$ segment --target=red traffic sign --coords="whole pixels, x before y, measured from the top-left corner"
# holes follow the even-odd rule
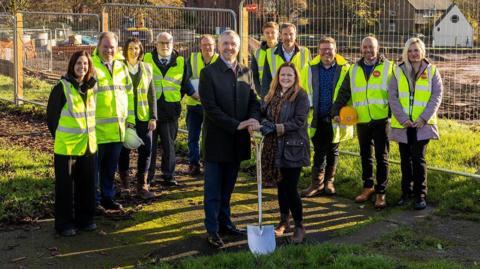
[[[245,7],[248,13],[249,12],[255,12],[257,9],[257,5],[255,4],[248,4],[246,5],[245,6]]]

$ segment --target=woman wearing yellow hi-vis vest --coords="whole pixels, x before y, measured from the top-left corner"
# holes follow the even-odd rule
[[[49,130],[54,138],[55,202],[55,229],[63,236],[74,236],[78,229],[91,232],[97,228],[94,222],[95,204],[95,179],[97,171],[96,159],[97,145],[95,130],[95,98],[94,88],[96,81],[93,77],[93,65],[89,54],[84,51],[78,51],[73,54],[69,62],[67,73],[51,91],[47,107],[47,122]]]
[[[157,113],[156,100],[156,93],[152,82],[153,72],[150,64],[142,62],[144,51],[143,45],[139,39],[134,37],[127,40],[124,46],[123,54],[132,81],[134,97],[135,125],[136,133],[143,143],[138,149],[136,183],[137,196],[143,199],[149,199],[154,198],[155,194],[149,191],[149,185],[147,179],[147,174],[150,163],[152,144],[152,133],[156,126]],[[121,151],[118,168],[123,191],[129,192],[129,178],[130,149],[124,146]]]
[[[405,205],[411,198],[415,198],[414,209],[421,210],[426,208],[427,178],[426,161],[425,157],[427,145],[430,139],[438,139],[439,135],[437,127],[437,112],[441,102],[443,90],[442,80],[437,68],[426,59],[425,43],[417,38],[411,38],[406,43],[402,55],[403,62],[394,69],[394,74],[388,88],[390,106],[392,111],[392,117],[390,139],[398,142],[401,160],[402,180],[402,195],[397,205]]]
[[[127,66],[123,63],[123,59],[122,55],[117,53],[118,45],[118,38],[113,32],[104,32],[100,34],[97,48],[92,59],[96,74],[97,83],[96,118],[96,128],[98,147],[98,162],[99,176],[98,180],[100,192],[97,196],[97,213],[103,213],[105,209],[118,210],[122,210],[122,205],[114,200],[115,192],[114,178],[123,144],[125,138],[126,128],[130,128],[134,129],[135,123],[133,89]]]
[[[281,38],[281,42],[275,47],[267,49],[266,54],[266,60],[263,69],[264,70],[261,85],[263,93],[268,93],[272,79],[276,74],[281,64],[285,62],[292,62],[295,66],[299,74],[310,60],[310,52],[307,47],[299,46],[296,41],[296,26],[291,23],[283,23],[280,28]]]
[[[336,100],[332,107],[331,115],[337,123],[340,121],[339,114],[340,109],[348,103],[351,98],[354,107],[357,113],[357,135],[359,143],[362,167],[362,172],[363,188],[362,193],[355,198],[356,203],[366,202],[376,192],[374,208],[381,209],[386,206],[385,194],[388,183],[389,162],[388,164],[389,146],[388,136],[390,111],[388,104],[388,97],[387,86],[392,74],[393,63],[379,55],[379,49],[378,40],[372,36],[368,36],[362,40],[360,49],[363,57],[351,67],[342,85]],[[374,148],[376,163],[376,179],[377,183],[374,187],[374,160],[372,154],[372,148]]]
[[[334,185],[334,178],[338,162],[339,152],[339,142],[353,138],[353,126],[347,126],[331,120],[330,111],[333,103],[336,99],[340,88],[348,72],[350,64],[340,55],[336,53],[336,41],[330,37],[324,37],[319,41],[318,54],[303,71],[302,77],[304,81],[302,86],[309,92],[311,103],[311,111],[309,114],[309,134],[312,140],[314,147],[314,158],[312,170],[312,182],[310,186],[301,193],[302,197],[311,197],[323,193],[332,195],[336,193]]]

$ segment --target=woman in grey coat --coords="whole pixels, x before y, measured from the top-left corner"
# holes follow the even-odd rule
[[[437,127],[437,112],[441,102],[443,90],[442,81],[438,69],[425,58],[426,52],[424,42],[417,38],[411,38],[406,43],[402,55],[403,62],[396,66],[388,88],[389,96],[389,102],[392,113],[390,139],[398,142],[401,160],[402,182],[402,195],[397,205],[406,204],[411,198],[415,198],[414,209],[419,210],[425,209],[427,205],[426,200],[427,190],[426,149],[430,139],[438,139],[439,135]]]
[[[262,174],[277,182],[278,196],[281,218],[279,225],[275,229],[275,233],[278,237],[290,229],[289,217],[291,213],[295,223],[295,227],[292,239],[292,243],[299,243],[303,241],[305,234],[305,229],[303,225],[303,215],[302,202],[297,187],[302,167],[310,165],[309,141],[307,131],[307,119],[309,107],[309,100],[307,94],[299,85],[299,75],[292,63],[288,62],[281,65],[264,100],[261,111],[263,119],[260,130],[265,137],[262,155]]]

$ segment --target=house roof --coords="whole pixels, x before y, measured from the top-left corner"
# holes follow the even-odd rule
[[[439,10],[446,10],[452,4],[450,0],[408,0],[409,3],[417,10],[430,10],[434,9]]]
[[[437,26],[448,14],[453,8],[454,6],[455,8],[456,4],[451,4],[448,8],[442,15],[442,16],[437,19],[434,24],[434,26]]]

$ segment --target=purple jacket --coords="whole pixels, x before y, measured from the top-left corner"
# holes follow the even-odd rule
[[[441,77],[437,68],[432,80],[432,94],[424,112],[420,116],[426,123],[439,109],[443,93],[443,86]],[[401,124],[409,119],[408,115],[403,110],[399,101],[397,79],[393,75],[388,85],[389,103],[392,113]],[[439,135],[437,125],[426,124],[417,130],[417,140],[438,139]],[[391,128],[391,131],[389,135],[389,139],[401,143],[408,143],[407,136],[407,129],[405,128],[400,129],[396,128]],[[418,76],[421,75],[430,63],[425,59],[422,63]],[[404,64],[399,64],[400,68],[406,73],[406,69]]]

